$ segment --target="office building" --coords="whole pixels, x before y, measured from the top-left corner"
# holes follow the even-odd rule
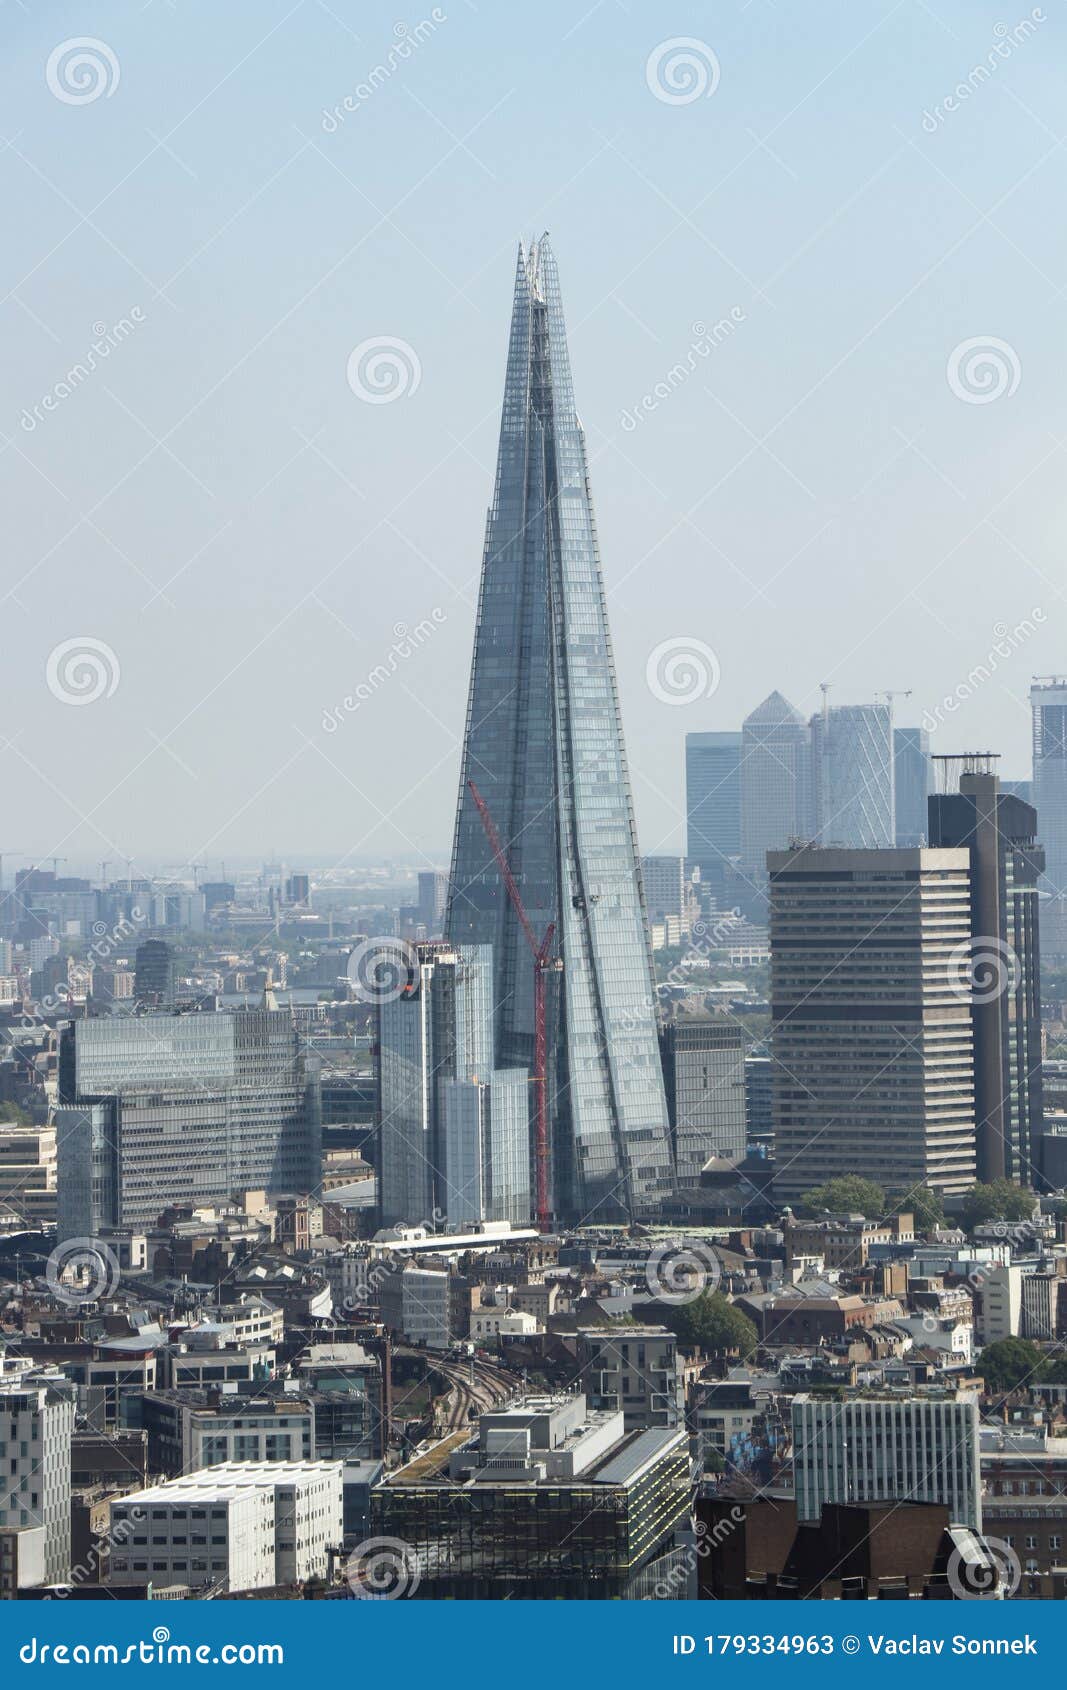
[[[810,722],[812,748],[815,834],[821,844],[852,849],[880,849],[895,845],[894,750],[891,706],[887,703],[867,705],[828,707]]]
[[[503,1069],[535,1066],[534,959],[470,788],[473,782],[500,839],[536,945],[553,928],[549,954],[563,965],[547,975],[546,1029],[550,1207],[561,1220],[595,1213],[599,1220],[624,1219],[649,1210],[671,1187],[669,1133],[657,1044],[652,964],[583,432],[576,413],[556,264],[546,238],[519,253],[495,490],[488,524],[463,757],[446,932],[453,943],[492,946],[497,1060]]]
[[[813,847],[770,855],[773,1106],[777,1198],[792,1203],[829,1178],[859,1172],[894,1193],[919,1182],[950,1193],[966,1190],[975,1179],[974,1071],[969,984],[959,978],[958,957],[970,938],[969,854],[964,850],[850,851]]]
[[[1002,1177],[1033,1184],[1040,1168],[1043,1110],[1038,887],[1045,859],[1036,837],[1040,819],[1033,806],[1000,791],[992,757],[975,756],[941,762],[949,781],[959,766],[958,791],[934,794],[929,801],[931,845],[968,851],[971,893],[971,954],[962,971],[972,989],[978,1178],[988,1180]]]
[[[702,882],[720,883],[727,864],[738,859],[741,851],[741,772],[742,736],[739,731],[686,734],[685,743],[686,810],[687,814],[687,856],[691,864],[699,866]]]
[[[435,1218],[453,1226],[489,1220],[528,1221],[530,1214],[531,1166],[528,1075],[524,1070],[497,1070],[494,1065],[493,967],[489,946],[419,945],[404,990],[379,1006],[379,1200],[382,1225],[434,1223]]]
[[[810,730],[800,713],[776,690],[745,719],[742,728],[740,779],[741,809],[741,865],[750,873],[763,879],[766,872],[766,856],[769,851],[785,849],[793,839],[809,838],[813,828]]]
[[[895,843],[899,848],[920,848],[928,842],[928,797],[932,789],[932,776],[928,731],[918,727],[894,727],[893,732],[893,749],[896,829]]]
[[[57,1160],[56,1131],[54,1126],[28,1126],[0,1123],[0,1199],[8,1209],[17,1213],[30,1229],[55,1226],[57,1207]]]
[[[299,1461],[314,1458],[314,1407],[302,1396],[288,1392],[265,1398],[187,1388],[180,1390],[145,1391],[127,1410],[136,1413],[140,1426],[147,1435],[148,1465],[152,1473],[174,1476],[231,1461]]]
[[[418,872],[418,893],[417,914],[419,923],[424,927],[427,939],[439,938],[442,934],[447,907],[448,889],[448,874],[442,871],[431,870]]]
[[[448,1271],[419,1266],[399,1260],[382,1265],[374,1272],[381,1321],[393,1331],[401,1334],[413,1343],[439,1350],[448,1348],[453,1336],[451,1279]]]
[[[684,931],[688,925],[689,884],[685,857],[656,855],[641,857],[641,870],[646,908],[651,921],[662,921],[672,917]]]
[[[978,1403],[976,1394],[944,1392],[911,1397],[883,1393],[855,1396],[842,1401],[822,1399],[801,1392],[792,1401],[793,1466],[798,1521],[818,1521],[824,1504],[869,1504],[889,1502],[940,1503],[948,1508],[950,1522],[982,1531]]]
[[[373,1532],[409,1546],[420,1575],[408,1593],[419,1600],[497,1598],[614,1600],[647,1596],[674,1559],[676,1534],[687,1520],[689,1504],[688,1438],[682,1427],[626,1432],[622,1410],[593,1410],[584,1395],[527,1399],[521,1405],[481,1415],[475,1434],[457,1449],[451,1438],[388,1475],[371,1494]]]
[[[0,1429],[3,1452],[3,1480],[0,1489],[0,1533],[35,1528],[43,1529],[44,1583],[64,1583],[69,1578],[71,1557],[71,1450],[77,1392],[75,1386],[61,1373],[34,1369],[19,1361],[8,1362],[0,1355]]]
[[[328,1574],[328,1548],[340,1546],[343,1530],[342,1465],[339,1461],[233,1461],[206,1468],[123,1497],[111,1507],[112,1550],[109,1583],[114,1585],[150,1583],[159,1586],[219,1587],[224,1594],[293,1584]]]
[[[746,1136],[747,1146],[767,1154],[772,1154],[774,1140],[772,1062],[770,1056],[760,1051],[754,1051],[746,1057],[744,1069]]]
[[[214,1205],[241,1191],[262,1189],[270,1195],[315,1191],[321,1182],[320,1059],[305,1047],[287,1010],[78,1020],[65,1027],[60,1040],[58,1129],[58,1237],[94,1237],[107,1228],[150,1227],[168,1205]]]
[[[701,1170],[710,1158],[743,1159],[746,1147],[745,1053],[744,1029],[736,1022],[721,1016],[687,1014],[682,1011],[659,1031],[677,1178],[680,1185],[699,1183]]]
[[[136,946],[134,996],[138,1005],[147,1008],[164,1010],[173,1008],[175,1001],[175,960],[173,947],[164,940],[149,939]]]
[[[1035,678],[1031,690],[1033,761],[1032,801],[1036,810],[1046,858],[1042,888],[1058,898],[1067,895],[1067,675]]]

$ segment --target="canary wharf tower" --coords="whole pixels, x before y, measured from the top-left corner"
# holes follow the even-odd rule
[[[541,949],[548,1206],[557,1221],[614,1221],[647,1212],[672,1185],[671,1160],[647,925],[583,433],[576,414],[557,269],[547,238],[519,250],[493,503],[488,515],[446,930],[452,943],[493,946],[497,1065],[529,1069],[533,1099],[538,1085],[536,950]]]

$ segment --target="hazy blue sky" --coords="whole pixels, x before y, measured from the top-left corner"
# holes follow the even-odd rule
[[[448,3],[407,12],[407,57],[393,6],[306,0],[164,0],[18,5],[4,6],[4,414],[3,805],[0,845],[71,858],[414,853],[441,861],[449,840],[517,237],[549,228],[562,272],[579,406],[586,426],[642,849],[681,848],[683,734],[733,726],[774,686],[810,710],[827,680],[842,703],[886,687],[914,689],[897,718],[916,722],[959,685],[969,693],[934,749],[1000,748],[1007,775],[1029,773],[1029,676],[1067,667],[1063,622],[1065,175],[1063,13],[966,0],[728,0],[712,5]],[[721,676],[715,695],[677,706],[648,685],[649,653],[672,640],[713,650]],[[369,404],[346,379],[352,349],[378,336],[405,343],[404,395]],[[63,646],[101,641],[103,697],[74,706]],[[351,712],[342,703],[389,655],[396,627],[427,624],[421,646]],[[987,681],[963,685],[1006,627],[1032,622]],[[112,350],[65,394],[56,384],[122,319]],[[675,38],[693,38],[697,84],[671,82],[671,69]],[[55,49],[86,36],[101,82]],[[689,349],[732,311],[731,326],[705,358]],[[966,343],[992,343],[992,363],[970,368]]]

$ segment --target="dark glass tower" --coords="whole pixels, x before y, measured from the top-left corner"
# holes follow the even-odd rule
[[[554,924],[553,956],[561,966],[547,973],[546,1014],[551,1206],[558,1219],[619,1219],[648,1211],[672,1185],[669,1130],[658,1048],[652,965],[583,433],[576,413],[557,272],[547,238],[519,251],[494,495],[487,526],[446,928],[451,943],[493,945],[497,1063],[534,1070],[534,966],[467,782],[474,782],[493,820],[537,941]]]

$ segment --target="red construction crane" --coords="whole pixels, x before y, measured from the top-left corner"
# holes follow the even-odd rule
[[[543,1232],[551,1230],[548,1198],[548,1141],[546,1065],[547,1061],[545,984],[546,973],[558,965],[549,958],[556,925],[550,922],[539,944],[527,915],[521,896],[487,805],[472,779],[467,784],[476,807],[511,903],[530,950],[534,967],[534,1001],[535,1047],[532,1080],[535,1087],[535,1149],[536,1217],[538,1229]]]

